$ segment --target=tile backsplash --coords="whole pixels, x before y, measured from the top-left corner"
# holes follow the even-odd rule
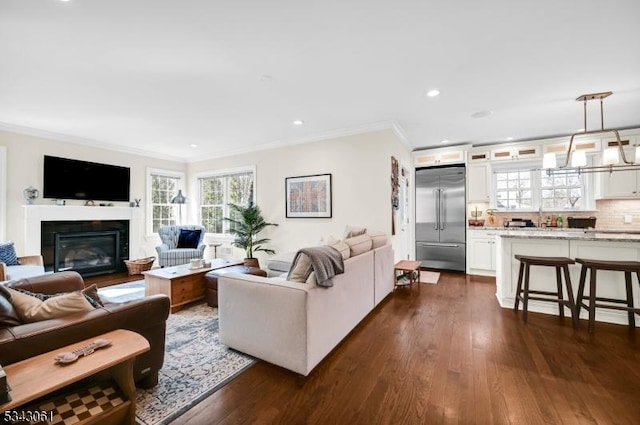
[[[603,229],[617,229],[640,230],[640,200],[598,200],[596,204],[597,211],[583,212],[571,212],[559,213],[566,219],[567,216],[578,217],[597,217],[596,228]],[[508,220],[514,218],[530,219],[537,224],[539,217],[538,213],[498,212],[496,214],[498,225],[502,225],[504,219]],[[468,206],[468,211],[467,215],[469,219],[473,218],[471,214],[477,207],[478,211],[482,211],[482,218],[486,220],[487,216],[486,211],[489,207],[488,203],[470,203]],[[558,212],[547,212],[543,211],[543,217],[545,218],[550,215],[558,215]],[[631,223],[625,223],[625,216],[631,219]]]

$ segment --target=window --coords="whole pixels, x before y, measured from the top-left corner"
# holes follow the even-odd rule
[[[171,203],[171,199],[177,195],[178,191],[183,186],[184,174],[175,172],[159,170],[153,170],[149,169],[147,172],[148,190],[148,204],[151,227],[147,230],[151,233],[156,233],[161,226],[172,225],[177,224],[178,211],[179,205],[175,205]]]
[[[543,209],[555,209],[576,208],[580,209],[582,206],[583,179],[584,175],[581,176],[577,171],[571,170],[566,171],[562,170],[556,170],[548,172],[542,172],[541,185],[541,205]]]
[[[586,210],[594,208],[594,198],[588,189],[593,183],[593,174],[580,173],[574,169],[540,170],[540,163],[535,162],[520,164],[507,164],[494,167],[493,180],[494,188],[493,195],[495,208],[505,211],[510,210],[535,211],[541,208],[545,211]]]
[[[222,219],[234,213],[229,209],[229,204],[246,205],[250,198],[254,196],[254,169],[233,170],[216,174],[203,175],[198,178],[201,223],[205,228],[207,233],[224,234],[228,234],[230,223]]]
[[[528,170],[510,170],[506,171],[497,172],[495,176],[496,186],[496,204],[498,209],[529,209],[533,208],[532,172]]]

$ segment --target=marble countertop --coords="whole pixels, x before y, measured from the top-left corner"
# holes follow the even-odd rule
[[[543,229],[533,228],[519,228],[515,229],[478,227],[469,227],[470,230],[476,230],[495,231],[496,235],[503,237],[518,238],[553,239],[566,239],[579,240],[629,242],[640,242],[640,231],[636,230],[596,229],[542,228]]]

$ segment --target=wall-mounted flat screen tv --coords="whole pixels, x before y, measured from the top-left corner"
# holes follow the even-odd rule
[[[130,168],[126,167],[69,159],[44,155],[44,171],[43,198],[107,201],[130,201]]]

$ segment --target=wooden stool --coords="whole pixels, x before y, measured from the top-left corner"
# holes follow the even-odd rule
[[[514,307],[514,311],[518,312],[519,302],[523,301],[523,321],[527,323],[528,304],[528,300],[548,301],[558,303],[560,317],[564,318],[564,306],[567,306],[571,312],[573,327],[578,328],[579,324],[574,301],[572,288],[569,274],[568,265],[576,263],[572,259],[564,257],[538,257],[519,255],[515,255],[516,260],[520,261],[520,265],[518,283]],[[542,266],[555,267],[556,271],[557,292],[553,292],[533,290],[529,290],[530,272],[530,266]],[[564,299],[562,285],[562,276],[561,271],[564,271],[565,282],[567,291],[567,299]],[[544,295],[545,297],[530,296],[529,294]],[[556,299],[548,298],[555,295]],[[523,276],[524,278],[524,289],[523,286]]]
[[[627,311],[629,327],[635,330],[635,314],[640,314],[640,308],[634,308],[633,294],[631,273],[635,273],[640,286],[640,262],[636,261],[610,261],[583,259],[576,258],[576,262],[582,265],[577,298],[577,312],[579,316],[581,307],[585,307],[589,311],[588,330],[591,334],[595,327],[595,307]],[[625,276],[626,293],[627,300],[614,299],[601,297],[596,297],[596,280],[597,270],[616,271],[624,272]],[[590,282],[589,305],[583,303],[587,269],[590,273]],[[626,306],[622,306],[598,303],[597,301],[604,301],[610,303],[626,304]]]

